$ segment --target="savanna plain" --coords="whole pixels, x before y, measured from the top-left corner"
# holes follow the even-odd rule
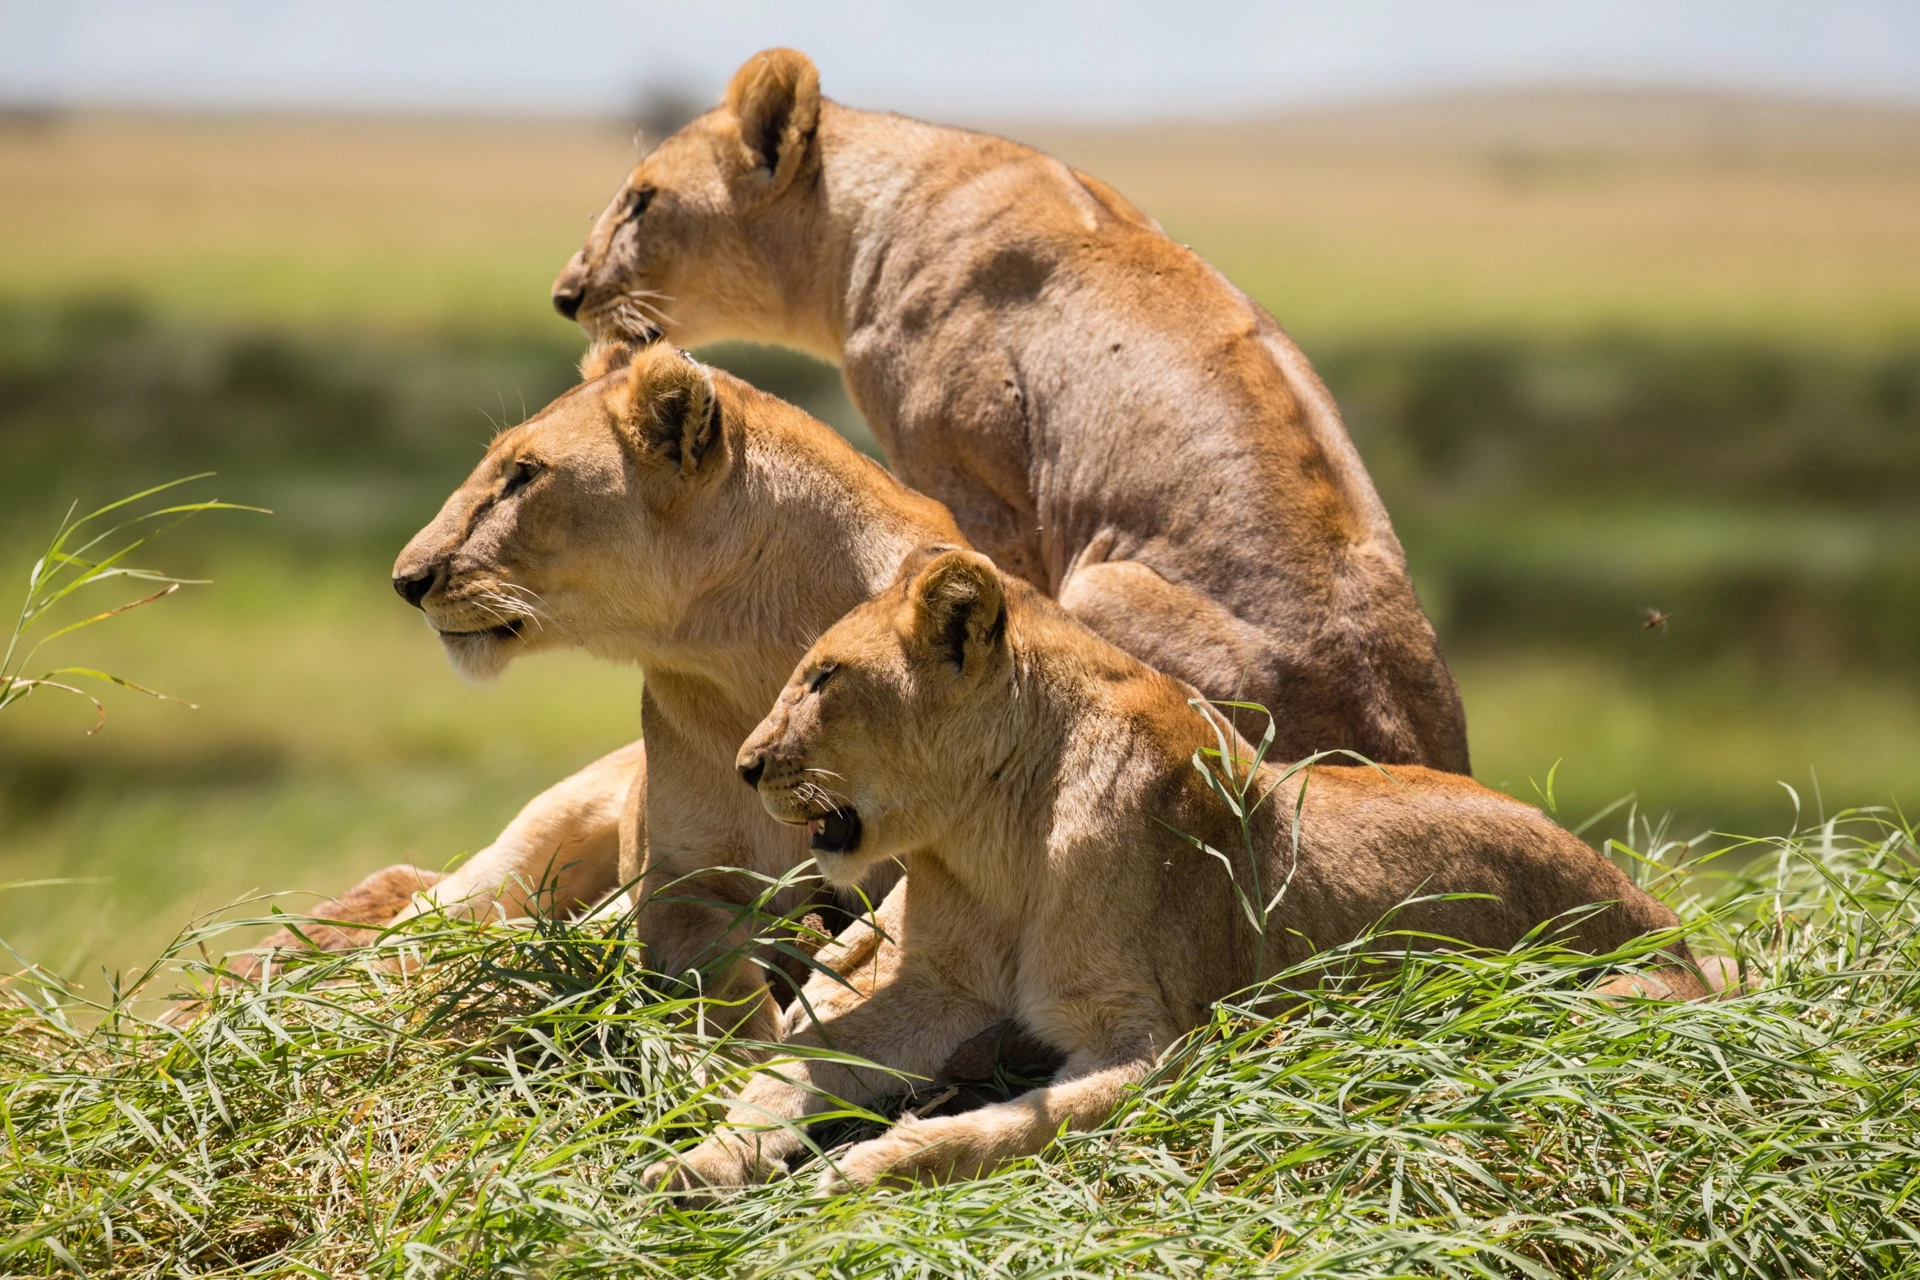
[[[1711,1007],[1595,1009],[1561,955],[1417,956],[1390,981],[1363,980],[1331,955],[1318,993],[1278,1023],[1231,1005],[1106,1127],[978,1184],[816,1199],[810,1170],[707,1212],[666,1208],[638,1186],[640,1169],[698,1133],[732,1068],[693,1032],[698,1001],[649,975],[617,927],[548,925],[528,934],[430,926],[409,942],[439,960],[406,980],[339,958],[294,967],[265,988],[216,988],[198,1023],[162,1031],[149,1019],[275,908],[296,911],[390,861],[440,867],[482,845],[533,792],[638,733],[638,674],[563,655],[522,662],[495,686],[465,686],[386,583],[391,557],[473,464],[490,435],[568,386],[581,340],[545,306],[546,286],[634,156],[631,126],[578,120],[5,116],[0,135],[0,587],[17,592],[60,516],[187,473],[216,472],[180,492],[272,509],[198,515],[136,558],[204,584],[52,643],[47,662],[111,671],[195,706],[104,689],[105,712],[47,690],[0,712],[0,1216],[0,1272],[24,1274],[679,1274],[1888,1275],[1920,1273],[1920,919],[1911,813],[1920,779],[1920,113],[1725,97],[1540,93],[1474,96],[1247,121],[1098,130],[986,122],[1108,179],[1265,304],[1297,336],[1337,396],[1395,522],[1464,694],[1478,778],[1553,811],[1701,925],[1695,948],[1740,957],[1755,990]],[[704,353],[873,446],[831,369],[782,353],[740,346]],[[827,1150],[877,1122],[849,1113],[816,1137]],[[68,622],[143,592],[75,599]]]

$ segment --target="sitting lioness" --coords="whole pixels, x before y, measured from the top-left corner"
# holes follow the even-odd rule
[[[900,1072],[928,1075],[980,1028],[1012,1016],[1067,1057],[1052,1085],[961,1116],[906,1121],[838,1158],[834,1184],[972,1174],[1041,1149],[1064,1125],[1096,1125],[1171,1043],[1205,1021],[1210,1002],[1391,920],[1386,950],[1450,938],[1470,947],[1506,949],[1548,921],[1566,947],[1599,956],[1679,920],[1604,858],[1533,809],[1464,778],[1420,767],[1311,767],[1287,776],[1267,765],[1253,775],[1252,864],[1237,821],[1192,762],[1218,743],[1251,762],[1252,749],[1194,706],[1192,689],[1104,642],[1030,587],[970,551],[938,550],[907,562],[897,583],[823,634],[739,753],[738,766],[771,815],[794,828],[838,833],[817,859],[830,882],[852,883],[886,860],[904,859],[908,876],[892,898],[896,961],[855,971],[854,991],[817,974],[789,1011],[791,1045],[826,1046]],[[905,1087],[899,1076],[804,1057],[750,1079],[721,1130],[682,1158],[656,1164],[649,1181],[696,1191],[764,1179],[802,1145],[793,1123],[843,1101],[860,1104]],[[1615,979],[1606,990],[1691,998],[1708,993],[1684,944],[1673,940],[1656,975]],[[1273,902],[1261,936],[1229,876],[1252,903]],[[859,942],[844,936],[835,963],[858,961]],[[1215,761],[1220,780],[1247,776]],[[819,1022],[791,1017],[809,1003]]]
[[[476,677],[494,676],[521,654],[570,646],[644,668],[643,740],[558,786],[498,842],[420,894],[421,905],[510,914],[587,905],[616,886],[618,804],[634,776],[629,844],[646,852],[638,930],[654,968],[677,975],[750,937],[742,910],[766,885],[748,875],[705,873],[722,866],[779,878],[811,855],[807,833],[770,821],[734,776],[734,754],[809,643],[849,609],[885,586],[914,546],[961,536],[940,504],[913,493],[806,413],[662,344],[634,354],[622,347],[596,355],[584,383],[493,442],[481,464],[399,556],[395,587],[424,612],[456,666]],[[776,1032],[758,968],[731,965],[709,992],[743,1001],[742,1033],[765,1040]],[[789,889],[772,902],[779,912],[796,908],[804,891]],[[529,895],[545,885],[560,901],[535,905]],[[877,898],[892,880],[884,875],[869,886]],[[596,837],[568,843],[568,826]]]
[[[840,364],[850,393],[903,482],[945,503],[973,544],[1122,649],[1216,698],[1258,702],[1278,717],[1278,759],[1344,747],[1374,760],[1470,771],[1459,695],[1408,578],[1403,552],[1335,406],[1303,354],[1262,308],[1105,184],[1029,147],[995,137],[842,106],[822,97],[817,69],[803,53],[778,48],[750,58],[730,81],[722,104],[663,141],[632,170],[552,289],[555,306],[594,336],[695,345],[730,337],[790,345]]]

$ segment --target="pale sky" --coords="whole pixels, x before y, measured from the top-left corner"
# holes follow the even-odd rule
[[[793,44],[815,56],[827,94],[854,105],[987,118],[1013,115],[1106,118],[1249,112],[1271,107],[1469,86],[1564,83],[1735,88],[1920,103],[1920,0],[1276,0],[1267,4],[1208,0],[950,0],[944,3],[594,0],[0,0],[0,101],[15,103],[588,111],[625,110],[653,86],[712,101],[739,60],[767,44]]]

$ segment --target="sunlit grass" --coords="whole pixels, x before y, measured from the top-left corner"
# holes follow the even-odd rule
[[[137,989],[86,1001],[36,973],[16,978],[0,1007],[0,1260],[11,1274],[204,1274],[897,1276],[1261,1273],[1298,1276],[1873,1276],[1907,1274],[1920,1239],[1920,1114],[1912,1107],[1920,1042],[1920,880],[1912,831],[1855,813],[1781,840],[1677,847],[1642,832],[1630,860],[1640,878],[1695,921],[1695,947],[1739,958],[1751,990],[1716,1004],[1611,1008],[1595,1004],[1563,955],[1420,956],[1375,986],[1335,980],[1282,1020],[1263,1020],[1233,999],[1107,1125],[980,1181],[822,1200],[809,1167],[708,1210],[676,1210],[641,1188],[638,1174],[662,1151],[697,1139],[727,1071],[696,1072],[713,1048],[689,1034],[694,1005],[644,973],[625,934],[603,926],[481,931],[432,924],[389,942],[439,957],[409,978],[340,957],[292,966],[256,986],[214,986],[197,1022],[164,1027]],[[196,957],[226,935],[192,931],[163,964],[207,973]],[[1733,845],[1746,869],[1727,877],[1707,854]],[[844,1120],[821,1136],[831,1145],[872,1131]]]

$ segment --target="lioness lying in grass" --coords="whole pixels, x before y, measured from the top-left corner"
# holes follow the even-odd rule
[[[814,644],[737,761],[773,817],[809,830],[825,877],[852,884],[883,860],[904,859],[909,877],[889,902],[896,950],[844,937],[833,960],[854,976],[852,989],[816,974],[803,993],[819,1021],[794,1027],[789,1043],[830,1047],[900,1072],[931,1076],[958,1044],[1011,1015],[1067,1057],[1052,1085],[961,1116],[906,1121],[839,1158],[833,1183],[972,1174],[1041,1148],[1065,1125],[1097,1124],[1164,1049],[1204,1020],[1209,1003],[1392,919],[1382,947],[1427,946],[1426,937],[1503,950],[1545,925],[1570,949],[1600,957],[1679,920],[1604,858],[1533,809],[1465,778],[1416,766],[1233,769],[1231,756],[1253,754],[1218,718],[1196,710],[1191,689],[1104,642],[1036,591],[970,551],[936,548],[908,559],[896,584],[840,621]],[[765,1179],[801,1145],[792,1123],[831,1106],[824,1094],[860,1104],[905,1087],[898,1076],[813,1058],[754,1075],[720,1131],[683,1157],[654,1165],[649,1181],[690,1190]],[[1656,975],[1614,979],[1605,990],[1687,998],[1708,992],[1683,942],[1673,940]],[[1249,839],[1215,787],[1249,782]],[[1216,742],[1229,747],[1210,784],[1193,762]]]

